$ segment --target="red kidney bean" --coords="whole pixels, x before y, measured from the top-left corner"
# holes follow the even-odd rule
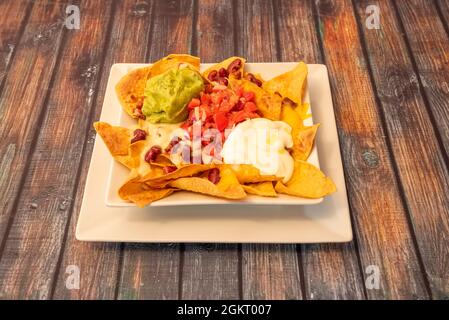
[[[248,80],[254,83],[260,87],[262,86],[262,82],[258,79],[251,73],[248,73],[246,77],[247,77]]]
[[[259,86],[261,86],[261,81],[256,78],[252,73],[248,73],[246,76],[247,79],[253,83]]]
[[[224,68],[223,67],[219,69],[218,73],[219,77],[226,77],[226,79],[229,75],[228,71]]]
[[[209,73],[208,78],[208,80],[212,81],[216,81],[218,77],[218,73],[217,70],[213,70]]]
[[[177,170],[177,167],[175,166],[164,166],[163,169],[164,174],[167,174],[176,170]]]
[[[242,61],[239,59],[235,59],[234,61],[229,64],[227,70],[229,74],[231,74],[235,72],[239,71],[240,68],[242,64]]]
[[[159,154],[161,154],[162,150],[160,146],[156,145],[153,145],[148,151],[145,156],[145,161],[149,163],[154,162]]]
[[[239,111],[243,110],[244,106],[244,103],[243,102],[239,100],[234,106],[232,109],[232,111]]]
[[[218,168],[213,168],[208,171],[208,180],[215,184],[217,184],[220,180],[220,172]]]
[[[131,143],[133,143],[141,140],[145,140],[146,138],[147,133],[144,130],[140,129],[136,129],[134,132],[134,136],[131,141]]]
[[[227,86],[228,84],[228,80],[226,78],[222,77],[218,77],[217,82],[220,84]]]
[[[179,137],[174,137],[169,143],[167,147],[165,148],[165,152],[168,153],[170,153],[173,147],[180,142],[181,138]]]

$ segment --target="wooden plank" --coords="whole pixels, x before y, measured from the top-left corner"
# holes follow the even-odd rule
[[[179,268],[180,254],[179,245],[161,244],[153,244],[149,245],[143,244],[125,244],[123,267],[119,286],[118,299],[177,299],[178,295],[179,281]]]
[[[274,245],[242,244],[242,289],[243,299],[298,299],[302,298],[300,275],[296,245]],[[239,53],[251,62],[269,62],[278,60],[276,45],[276,27],[274,23],[274,16],[272,3],[268,1],[239,1],[236,9],[237,15],[235,24],[240,31],[237,36],[237,48],[242,48]]]
[[[2,87],[2,86],[16,47],[19,41],[30,14],[33,2],[27,1],[4,1],[0,3],[0,12],[2,12],[2,19],[0,22],[0,92]]]
[[[398,1],[397,6],[415,63],[417,69],[413,70],[413,64],[408,55],[407,43],[399,36],[402,32],[401,23],[395,23],[394,6],[389,3],[378,3],[383,13],[382,26],[384,40],[380,42],[374,31],[367,39],[373,47],[379,48],[383,55],[371,55],[374,76],[379,79],[378,84],[381,101],[384,107],[391,137],[392,144],[411,217],[413,226],[433,298],[442,299],[449,297],[449,270],[447,263],[449,256],[449,175],[444,156],[444,148],[440,151],[436,129],[442,134],[443,144],[447,146],[449,113],[449,86],[448,82],[449,68],[449,40],[435,8],[432,4],[426,1]],[[424,86],[425,98],[421,94],[419,84]],[[434,118],[427,112],[426,103],[427,101]],[[432,129],[433,122],[438,127]],[[419,74],[419,82],[415,72]]]
[[[0,291],[7,293],[9,298],[21,298],[44,299],[49,297],[58,263],[72,203],[83,145],[83,141],[80,136],[84,137],[90,122],[89,115],[93,100],[91,92],[95,90],[100,66],[103,56],[106,32],[110,18],[110,3],[104,2],[101,7],[102,15],[98,14],[100,7],[93,2],[81,2],[80,9],[83,15],[81,22],[81,31],[67,31],[67,40],[61,53],[60,60],[46,105],[47,105],[34,148],[19,199],[16,213],[8,234],[0,263]],[[64,8],[51,4],[45,5],[44,9],[60,13]],[[40,13],[47,21],[49,13],[45,11]],[[46,55],[51,55],[47,50]]]
[[[211,244],[197,244],[195,245],[186,245],[184,252],[182,279],[182,299],[198,299],[203,300],[212,299],[216,300],[225,299],[239,299],[239,274],[238,251],[236,245]]]
[[[85,143],[83,155],[81,162],[82,166],[79,173],[79,181],[74,198],[74,203],[64,251],[58,274],[58,278],[55,288],[54,299],[114,299],[116,294],[118,272],[121,249],[120,244],[110,243],[102,243],[80,242],[75,239],[75,230],[80,208],[89,165],[95,138],[95,131],[89,123],[88,139]],[[99,86],[95,92],[96,96],[93,119],[99,119],[111,66],[115,63],[122,62],[134,62],[138,63],[144,61],[148,46],[151,28],[152,8],[149,4],[132,0],[118,2],[116,7],[110,34],[110,39],[103,64]],[[80,285],[80,290],[67,290],[66,281],[69,274],[65,272],[72,264],[79,267],[81,272]]]
[[[2,243],[13,209],[16,204],[15,200],[19,192],[23,174],[28,162],[28,155],[32,141],[39,123],[45,97],[51,78],[57,55],[48,55],[49,52],[57,52],[60,45],[63,27],[57,23],[63,4],[59,2],[54,2],[50,5],[36,4],[33,8],[21,39],[16,48],[16,52],[9,66],[10,70],[4,80],[4,86],[0,102],[0,134],[2,138],[0,142],[0,205],[2,209],[0,213],[0,239]],[[20,109],[16,106],[20,100]]]
[[[422,272],[420,267],[408,221],[408,214],[401,199],[400,187],[395,176],[395,171],[382,123],[382,118],[376,105],[375,96],[362,48],[351,2],[347,1],[326,1],[316,2],[319,21],[319,27],[326,61],[329,71],[335,106],[335,114],[338,126],[349,197],[358,244],[362,270],[367,271],[370,265],[379,270],[380,280],[380,290],[366,288],[369,299],[388,299],[427,298],[428,294]],[[366,279],[371,274],[363,272]]]
[[[191,244],[185,246],[183,253],[182,284],[182,291],[181,298],[186,299],[239,299],[239,254],[237,245],[205,244]],[[198,20],[196,24],[196,36],[191,46],[198,48],[198,52],[202,62],[217,62],[233,55],[234,44],[233,9],[231,1],[218,2],[210,0],[200,0],[198,4]]]
[[[305,291],[307,299],[364,299],[364,286],[359,268],[357,254],[353,242],[346,244],[329,244],[301,245],[301,255],[302,269],[304,273]],[[313,15],[313,1],[298,1],[280,1],[277,7],[278,16],[277,20],[279,27],[280,57],[282,61],[298,61],[303,60],[308,63],[323,63]]]
[[[175,299],[179,297],[180,251],[180,245],[163,244],[156,247],[152,246],[143,246],[125,245],[123,256],[123,261],[118,292],[118,298],[123,299],[133,298],[140,299]],[[185,53],[190,51],[191,42],[193,9],[194,5],[193,1],[172,1],[168,2],[156,1],[152,18],[152,38],[147,61],[152,62],[171,53]],[[134,279],[141,279],[142,287]]]
[[[437,9],[443,21],[442,21],[445,27],[447,33],[449,34],[449,0],[436,0]]]
[[[433,120],[440,135],[442,143],[445,149],[447,159],[449,152],[449,84],[448,80],[449,68],[449,45],[448,34],[445,29],[443,24],[438,15],[434,2],[411,0],[413,1],[397,1],[396,5],[409,47],[411,51],[419,76],[418,80],[423,88],[427,100],[433,116]]]

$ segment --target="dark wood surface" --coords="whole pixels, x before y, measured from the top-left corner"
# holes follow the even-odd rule
[[[60,1],[2,0],[0,7],[0,298],[46,299],[439,299],[449,298],[449,0],[328,0],[217,1],[209,0],[151,1],[138,0]],[[283,245],[259,244],[125,244],[79,242],[75,238],[75,231],[95,135],[91,123],[99,118],[110,66],[118,62],[150,62],[175,52],[199,55],[204,62],[215,62],[232,55],[241,55],[254,62],[299,61],[327,64],[329,73],[353,224],[354,241],[344,244]],[[68,4],[79,5],[81,22],[80,30],[70,30],[63,25]],[[368,5],[377,5],[380,10],[380,29],[368,29],[365,24]],[[81,270],[79,290],[67,288],[68,268],[73,264]],[[372,265],[380,271],[380,286],[377,290],[365,285]]]

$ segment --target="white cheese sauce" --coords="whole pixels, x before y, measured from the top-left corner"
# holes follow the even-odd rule
[[[288,182],[293,174],[294,164],[294,160],[286,148],[293,148],[293,142],[291,132],[291,128],[287,123],[280,121],[274,121],[263,118],[256,118],[247,120],[238,124],[231,132],[224,143],[221,153],[224,163],[233,164],[251,164],[260,170],[262,175],[274,175],[281,178],[284,183]]]

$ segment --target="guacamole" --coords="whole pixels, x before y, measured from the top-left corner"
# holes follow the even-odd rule
[[[142,111],[148,121],[152,123],[177,123],[185,120],[188,112],[186,106],[189,101],[198,95],[203,90],[204,84],[203,80],[199,73],[188,68],[178,69],[174,68],[147,80],[144,92],[145,96]]]

